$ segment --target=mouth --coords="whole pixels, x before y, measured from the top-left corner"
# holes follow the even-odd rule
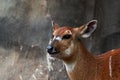
[[[60,51],[57,49],[51,46],[48,46],[46,50],[49,55],[53,57],[55,57],[59,56]]]
[[[51,55],[59,54],[60,52],[59,51],[55,51],[55,52],[48,53]]]
[[[52,57],[59,57],[60,56],[60,52],[58,50],[57,52],[47,53]]]

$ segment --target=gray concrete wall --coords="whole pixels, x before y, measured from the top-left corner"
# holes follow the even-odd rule
[[[50,35],[49,36],[51,24],[49,19],[47,18],[46,13],[47,15],[46,10],[47,4],[46,0],[0,0],[0,80],[47,80],[48,78],[47,69],[47,65],[45,49]]]

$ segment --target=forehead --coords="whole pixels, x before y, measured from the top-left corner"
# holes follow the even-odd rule
[[[70,27],[61,27],[59,28],[53,32],[53,35],[57,36],[61,36],[68,33],[65,32],[67,31],[71,31],[72,28]]]

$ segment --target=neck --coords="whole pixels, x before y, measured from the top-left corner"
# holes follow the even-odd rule
[[[78,46],[74,47],[73,52],[70,54],[72,54],[71,57],[66,60],[64,60],[67,71],[69,76],[71,80],[94,80],[95,78],[96,70],[97,66],[96,65],[96,61],[94,57],[94,56],[91,55],[83,45],[84,44],[77,43],[76,45]]]

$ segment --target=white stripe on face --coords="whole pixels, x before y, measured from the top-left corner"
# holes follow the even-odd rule
[[[62,39],[59,35],[58,37],[54,37],[53,40],[56,40],[61,41]]]
[[[56,41],[61,41],[62,39],[60,36],[56,37],[56,36],[52,38],[54,39],[50,39],[49,44],[50,45],[54,44],[55,41],[58,40]]]

